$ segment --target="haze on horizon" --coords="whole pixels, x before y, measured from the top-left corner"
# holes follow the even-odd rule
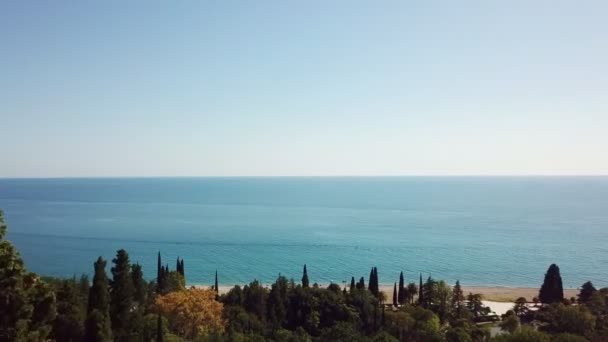
[[[316,1],[297,3],[278,1],[248,2],[63,2],[7,1],[0,3],[0,147],[0,177],[189,176],[392,175],[555,175],[608,174],[608,25],[607,1],[430,1],[402,2]]]

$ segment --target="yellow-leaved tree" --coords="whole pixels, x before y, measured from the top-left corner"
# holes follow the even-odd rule
[[[222,318],[223,304],[215,300],[216,292],[210,289],[199,289],[193,288],[188,290],[172,292],[163,296],[159,296],[156,300],[156,304],[162,315],[169,319],[170,324],[177,334],[186,338],[195,338],[199,336],[205,336],[211,333],[220,333],[224,332],[225,326],[225,322]]]

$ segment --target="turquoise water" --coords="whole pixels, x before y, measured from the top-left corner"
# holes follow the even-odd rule
[[[184,257],[188,284],[211,284],[216,268],[222,284],[246,283],[256,278],[269,283],[280,273],[299,280],[302,264],[307,263],[311,281],[320,283],[349,281],[351,276],[368,276],[370,267],[377,266],[381,283],[393,283],[402,269],[408,281],[417,280],[419,272],[452,282],[458,279],[466,285],[539,286],[550,263],[560,265],[565,286],[576,287],[589,279],[599,286],[608,286],[608,177],[330,177],[286,178],[7,179],[0,179],[0,208],[4,209],[9,228],[9,237],[21,252],[30,270],[44,275],[65,276],[92,271],[94,261],[99,254],[110,260],[117,249],[126,248],[132,260],[141,263],[148,278],[156,273],[156,254],[159,250],[173,269],[177,256]]]

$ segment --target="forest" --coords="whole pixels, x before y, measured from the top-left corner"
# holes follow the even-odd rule
[[[511,310],[501,317],[493,317],[483,304],[481,294],[464,293],[458,281],[454,284],[419,275],[417,281],[406,283],[403,271],[396,279],[392,299],[381,291],[376,267],[371,267],[369,277],[353,277],[349,285],[330,284],[324,287],[310,281],[307,266],[303,266],[302,278],[296,281],[279,275],[274,283],[266,285],[256,280],[244,286],[235,286],[221,295],[218,276],[221,271],[215,273],[215,285],[207,288],[186,286],[187,269],[184,260],[177,258],[173,269],[158,256],[157,274],[151,277],[145,277],[141,266],[131,262],[127,250],[118,250],[110,263],[100,257],[92,264],[92,278],[86,275],[64,279],[40,276],[28,271],[17,249],[6,238],[7,226],[0,210],[0,341],[301,341],[580,341],[608,341],[608,288],[596,289],[590,281],[582,284],[577,298],[565,298],[559,268],[555,263],[548,268],[537,298],[519,298]]]

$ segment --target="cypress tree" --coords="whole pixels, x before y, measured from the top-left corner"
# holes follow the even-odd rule
[[[403,272],[401,272],[400,275],[398,293],[398,303],[403,305],[404,303],[405,305],[407,295],[405,287],[405,284]]]
[[[219,294],[219,290],[218,273],[216,269],[215,276],[215,285],[214,287],[216,294]]]
[[[351,276],[350,292],[350,293],[354,293],[353,292],[355,289],[355,282],[354,275],[352,278]]]
[[[157,258],[157,283],[160,283],[163,273],[162,265],[161,260],[161,255],[159,250]]]
[[[397,291],[397,284],[395,281],[394,285],[393,296],[393,306],[396,307],[398,306]]]
[[[420,273],[419,288],[418,303],[421,304],[423,304],[424,300],[424,293],[423,289],[424,289],[422,280],[422,276]]]
[[[109,311],[110,307],[110,296],[108,290],[108,278],[105,271],[106,261],[99,257],[94,265],[94,274],[92,286],[90,287],[89,292],[87,315],[85,326],[85,341],[100,342],[110,342],[113,340],[112,335],[110,315]]]
[[[359,281],[356,286],[356,288],[361,290],[365,289],[365,284],[364,277],[361,277]]]
[[[132,325],[131,318],[132,320],[131,312],[133,305],[134,288],[131,273],[131,268],[128,253],[122,249],[117,251],[116,258],[113,259],[114,267],[110,268],[113,277],[110,283],[111,287],[111,307],[110,307],[114,337],[116,341],[129,341],[131,332],[130,328]]]
[[[303,270],[302,282],[302,286],[305,288],[309,287],[309,279],[308,277],[306,264],[305,263]]]
[[[579,292],[578,299],[579,303],[583,304],[588,302],[591,298],[593,294],[597,292],[597,290],[590,281],[586,281],[581,287],[580,294]]]
[[[181,274],[184,278],[184,282],[185,280],[185,271],[184,264],[184,260],[182,257],[180,264],[180,268]]]
[[[564,297],[563,292],[563,288],[562,281],[559,268],[556,264],[551,264],[545,276],[544,281],[540,289],[539,295],[539,299],[542,303],[547,304],[553,303],[562,302]]]
[[[178,255],[176,262],[176,272],[180,274],[181,274],[181,265],[179,256]]]

